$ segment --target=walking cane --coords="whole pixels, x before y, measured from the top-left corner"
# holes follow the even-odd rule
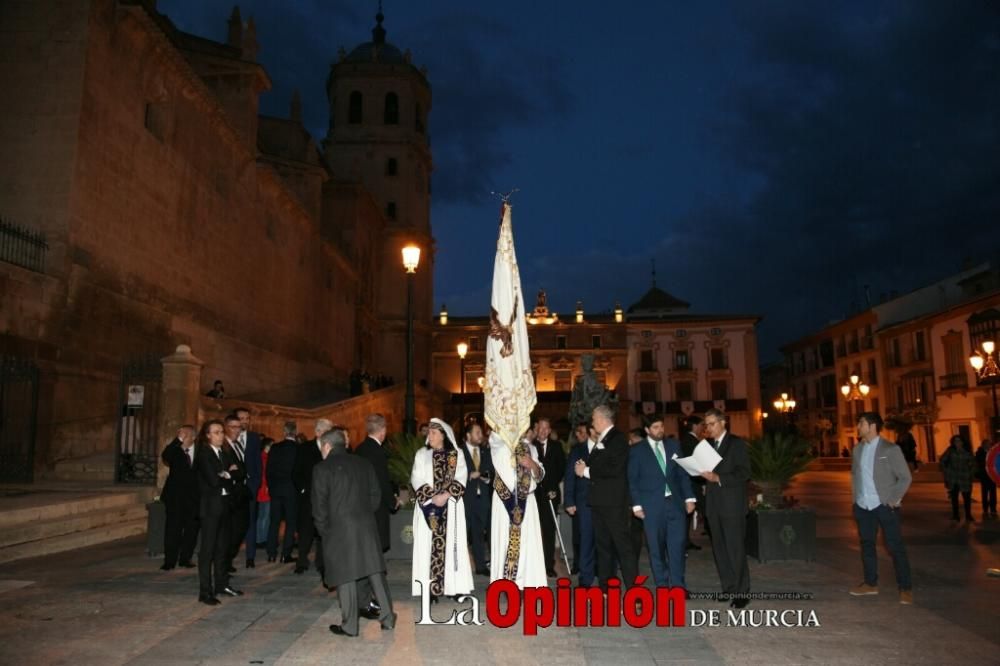
[[[563,539],[559,525],[559,519],[554,507],[553,501],[550,498],[546,499],[552,513],[560,547],[568,573],[572,572],[568,559]]]

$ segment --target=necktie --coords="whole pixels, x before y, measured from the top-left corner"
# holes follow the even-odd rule
[[[666,477],[666,466],[665,457],[662,448],[662,442],[656,441],[654,447],[654,451],[661,471]],[[664,497],[671,495],[669,484],[665,483],[665,490]]]
[[[479,447],[474,445],[472,448],[472,455],[474,470],[478,472],[480,464],[480,458]]]
[[[234,449],[236,450],[237,456],[241,462],[245,461],[244,460],[244,452],[242,444],[238,439],[235,445]]]
[[[187,449],[185,451],[189,464],[189,467],[194,465],[193,464],[193,447],[191,447]]]
[[[721,441],[719,440],[714,440],[714,446],[716,450],[718,450],[721,444]]]

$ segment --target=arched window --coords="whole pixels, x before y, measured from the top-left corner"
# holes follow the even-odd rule
[[[421,106],[418,103],[415,108],[415,130],[419,133],[424,133],[424,125]]]
[[[363,99],[361,91],[354,91],[350,94],[349,103],[349,107],[348,122],[351,124],[361,124],[363,115]]]
[[[398,164],[396,158],[388,158],[386,165],[386,176],[396,176],[398,173]]]
[[[399,105],[397,93],[391,92],[386,94],[384,108],[384,124],[389,125],[394,125],[399,123]]]

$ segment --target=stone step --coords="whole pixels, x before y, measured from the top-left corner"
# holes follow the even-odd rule
[[[51,519],[22,524],[0,529],[0,549],[24,543],[28,543],[89,530],[101,527],[146,518],[146,505],[134,503],[126,505],[100,509],[85,513],[72,514]]]
[[[24,558],[42,556],[77,549],[144,534],[147,528],[147,519],[142,517],[82,531],[16,545],[0,549],[0,564]]]
[[[0,512],[0,530],[68,517],[103,510],[122,509],[137,506],[143,506],[150,501],[157,490],[152,486],[104,492],[71,491],[26,497],[21,506],[4,506]]]
[[[53,469],[44,471],[41,476],[42,480],[63,481],[89,481],[113,483],[115,479],[115,461],[114,452],[105,452],[86,457],[60,461],[55,464]]]

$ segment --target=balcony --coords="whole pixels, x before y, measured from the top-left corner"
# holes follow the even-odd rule
[[[940,391],[967,389],[968,387],[968,382],[967,375],[964,371],[959,373],[953,373],[940,376],[939,379]]]

